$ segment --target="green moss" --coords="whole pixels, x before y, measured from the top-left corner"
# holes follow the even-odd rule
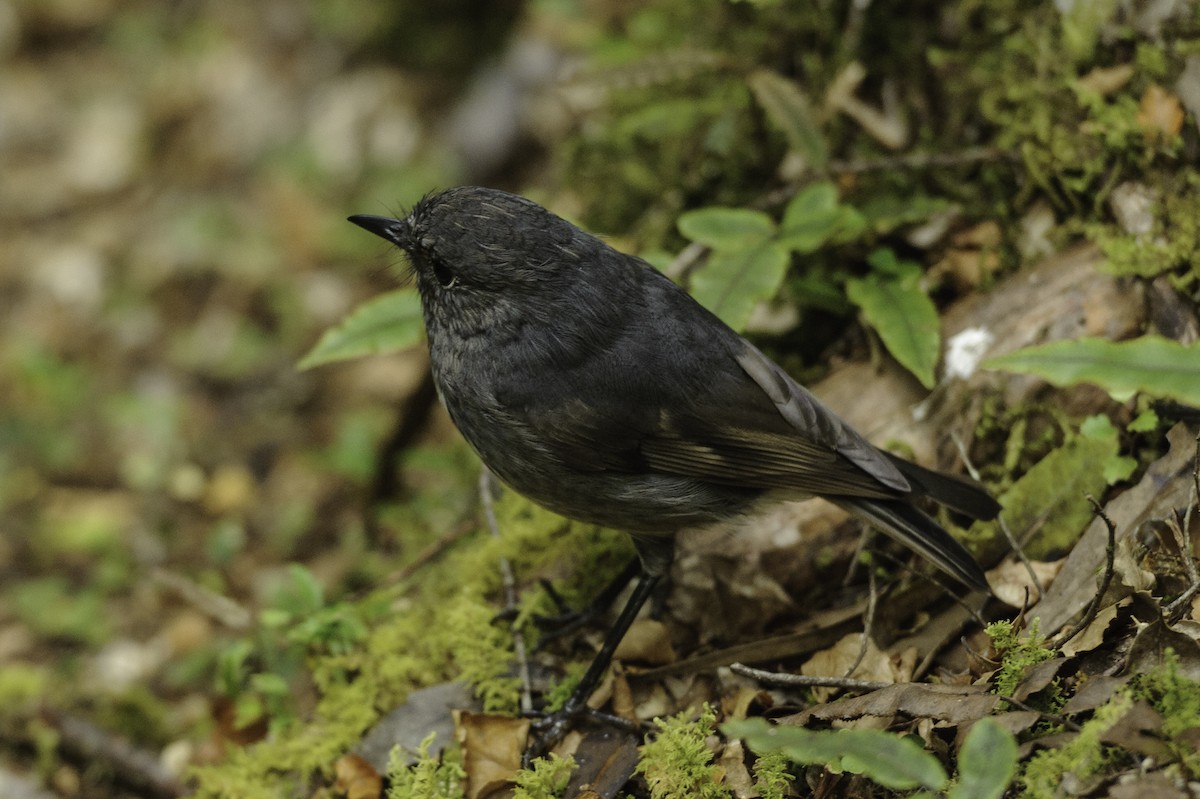
[[[1178,757],[1193,779],[1200,775],[1200,754],[1193,745],[1182,737],[1183,733],[1200,729],[1200,683],[1182,674],[1180,670],[1180,657],[1172,650],[1168,649],[1162,666],[1149,672],[1135,674],[1130,681],[1129,690],[1131,698],[1147,700],[1163,717],[1163,734],[1167,744]]]
[[[753,765],[753,772],[755,779],[754,787],[763,799],[783,799],[787,795],[790,784],[796,779],[790,770],[792,764],[784,752],[781,750],[768,752],[759,756]]]
[[[1055,749],[1037,752],[1027,762],[1021,774],[1022,791],[1021,796],[1031,799],[1054,799],[1060,795],[1059,791],[1065,775],[1072,774],[1079,778],[1085,778],[1099,773],[1106,769],[1118,755],[1120,751],[1101,743],[1101,736],[1118,721],[1132,705],[1128,697],[1119,697],[1099,708],[1092,719],[1083,724],[1076,738],[1066,745]]]
[[[1054,652],[1045,646],[1045,638],[1039,635],[1036,619],[1025,636],[1009,620],[1002,620],[988,624],[986,631],[1001,660],[1001,665],[992,679],[996,693],[1002,696],[1011,696],[1029,667],[1054,657]]]
[[[23,717],[35,710],[39,701],[43,697],[50,683],[45,669],[26,663],[15,662],[0,666],[0,718],[12,718]]]
[[[642,758],[635,770],[644,776],[649,786],[652,799],[725,799],[731,793],[719,780],[720,768],[712,763],[713,755],[706,740],[714,733],[716,714],[707,703],[699,718],[691,720],[686,712],[667,719],[654,719],[658,730],[654,738],[640,748]]]
[[[388,771],[389,786],[387,792],[387,799],[461,799],[466,773],[455,757],[455,752],[448,752],[439,757],[429,754],[436,735],[432,733],[421,742],[416,763],[409,765],[398,747],[394,748],[389,758]]]
[[[516,786],[513,793],[513,799],[554,799],[563,795],[576,765],[572,758],[562,758],[552,753],[549,757],[536,759],[531,768],[519,770],[515,778]]]
[[[1192,171],[1166,177],[1156,193],[1158,198],[1150,209],[1153,220],[1152,230],[1139,235],[1127,233],[1117,225],[1097,223],[1085,226],[1085,231],[1107,256],[1103,269],[1111,274],[1148,278],[1169,272],[1178,288],[1192,287],[1200,276],[1200,186],[1200,177]]]

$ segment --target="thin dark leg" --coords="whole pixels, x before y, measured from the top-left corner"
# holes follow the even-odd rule
[[[561,709],[545,716],[534,723],[531,744],[526,753],[526,761],[544,754],[564,736],[607,670],[617,647],[634,620],[662,577],[661,573],[652,574],[643,571],[633,591],[612,628],[607,635],[600,650],[596,655],[573,692]]]
[[[556,616],[539,616],[534,620],[541,634],[538,643],[539,650],[553,640],[574,631],[595,620],[609,608],[625,588],[641,571],[640,559],[634,558],[584,608],[576,610],[567,606],[548,583],[544,585],[561,612]]]

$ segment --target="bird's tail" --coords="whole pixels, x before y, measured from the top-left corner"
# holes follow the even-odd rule
[[[927,559],[940,569],[969,587],[985,592],[990,590],[982,568],[967,549],[928,515],[904,501],[861,498],[839,497],[830,499],[847,511],[873,524],[892,538]],[[952,507],[959,509],[954,503],[942,500]],[[937,499],[942,499],[937,494],[930,492]]]
[[[912,486],[912,493],[916,495],[926,495],[957,513],[975,520],[989,520],[995,518],[1001,509],[999,503],[989,495],[983,487],[973,480],[928,469],[889,453],[882,452],[896,466]]]

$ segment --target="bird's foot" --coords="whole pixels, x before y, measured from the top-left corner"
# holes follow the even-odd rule
[[[585,704],[576,706],[569,703],[557,711],[539,714],[532,724],[522,763],[524,768],[529,768],[533,760],[545,756],[583,719],[621,729],[633,734],[639,734],[643,731],[641,725],[617,716],[592,709]]]

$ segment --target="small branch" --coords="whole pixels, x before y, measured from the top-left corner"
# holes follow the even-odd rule
[[[880,690],[894,684],[890,683],[852,679],[843,677],[810,676],[773,672],[752,668],[740,663],[733,663],[729,667],[734,673],[766,684],[784,687],[830,687],[850,690],[867,691]]]
[[[507,558],[501,556],[500,563],[503,583],[505,607],[502,613],[510,616],[515,620],[510,628],[514,645],[514,655],[522,688],[520,700],[520,709],[523,715],[532,713],[532,689],[526,642],[523,633],[516,623],[517,609],[517,596],[514,577],[511,564]],[[496,517],[493,497],[494,477],[486,466],[482,468],[479,480],[479,492],[486,523],[491,535],[498,539],[500,534]]]
[[[476,529],[476,523],[472,520],[465,520],[444,533],[436,540],[432,542],[420,551],[411,562],[381,580],[380,585],[393,585],[408,579],[425,566],[439,557],[452,545],[464,536]]]
[[[863,631],[858,653],[855,660],[846,670],[844,676],[849,678],[862,663],[868,650],[868,646],[871,640],[871,635],[877,603],[877,582],[874,568],[868,570],[869,586],[868,603],[864,616]]]
[[[49,711],[46,717],[58,734],[61,745],[65,751],[91,767],[101,764],[107,766],[118,780],[145,793],[145,795],[170,799],[185,795],[185,786],[177,777],[164,769],[155,753],[135,746],[126,739],[98,726],[81,717]]]
[[[253,624],[253,615],[238,603],[228,597],[213,591],[178,573],[162,568],[155,568],[152,573],[152,579],[164,587],[172,591],[186,602],[229,629],[237,631],[247,631]]]
[[[1062,715],[1040,710],[1016,699],[1009,696],[1001,695],[996,695],[1003,701],[1023,710],[1035,713],[1044,719],[1060,725],[1073,732],[1077,732],[1081,729],[1079,725]]]
[[[1114,569],[1116,538],[1115,526],[1102,507],[1092,495],[1088,493],[1087,498],[1096,513],[1103,521],[1107,529],[1108,535],[1106,549],[1106,566],[1100,586],[1081,621],[1066,637],[1056,641],[1054,645],[1055,651],[1061,651],[1063,646],[1089,626],[1096,617],[1100,609],[1102,601],[1110,586],[1114,573]]]
[[[1037,588],[1039,602],[1044,595],[1045,590],[1023,548],[1013,534],[1002,514],[997,516],[997,522],[1009,544],[1011,551],[1015,554],[1026,570],[1032,584]]]

